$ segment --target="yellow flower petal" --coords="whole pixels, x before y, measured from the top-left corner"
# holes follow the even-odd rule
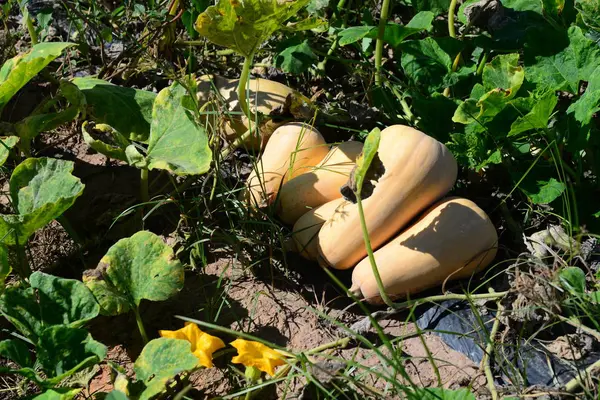
[[[159,333],[161,337],[179,339],[185,340],[191,343],[191,351],[199,360],[199,364],[207,368],[213,367],[212,358],[213,353],[218,350],[225,347],[224,342],[219,338],[208,334],[200,330],[196,324],[190,322],[186,322],[184,328],[174,331],[161,330]]]
[[[238,355],[232,358],[232,363],[240,363],[247,367],[254,367],[273,376],[276,374],[274,370],[276,366],[284,365],[285,362],[281,354],[265,345],[255,341],[249,341],[242,339],[237,339],[229,344],[238,350]]]

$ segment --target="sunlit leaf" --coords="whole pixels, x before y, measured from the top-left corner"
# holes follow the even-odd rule
[[[356,166],[354,176],[357,196],[361,193],[364,181],[373,160],[378,152],[381,134],[380,128],[375,128],[370,132],[365,141],[362,152],[356,160]]]
[[[0,139],[0,166],[4,165],[9,155],[11,150],[19,141],[19,137],[15,136],[2,136]]]
[[[560,271],[559,276],[560,281],[561,285],[571,293],[577,295],[581,295],[585,293],[586,285],[585,279],[585,275],[584,271],[577,267],[566,267]]]
[[[160,301],[168,299],[183,288],[184,276],[183,266],[175,258],[172,249],[162,241],[160,237],[148,231],[141,231],[128,238],[122,239],[112,246],[101,260],[96,269],[85,271],[83,279],[100,304],[102,313],[106,315],[117,315],[139,306],[141,300]]]
[[[590,123],[594,114],[600,112],[600,65],[594,71],[590,77],[585,93],[575,102],[571,104],[567,111],[569,113],[573,113],[576,120],[580,122],[582,125],[586,125]]]
[[[559,100],[553,92],[548,92],[540,98],[536,100],[530,112],[522,117],[518,117],[512,124],[508,136],[514,136],[527,131],[531,130],[546,129],[548,126],[548,122],[551,115]]]
[[[134,368],[137,378],[145,383],[146,388],[140,396],[140,400],[149,399],[163,391],[167,382],[182,372],[190,371],[198,367],[198,358],[191,353],[190,348],[191,346],[189,342],[181,340],[168,338],[159,338],[151,341],[145,346],[135,363]]]
[[[45,42],[34,45],[31,50],[24,54],[19,55],[5,62],[0,71],[0,111],[19,90],[53,60],[60,56],[65,49],[75,45],[74,43],[52,42]]]
[[[220,0],[216,5],[208,7],[198,18],[196,22],[196,29],[200,34],[215,44],[232,49],[245,57],[253,55],[259,47],[291,17],[296,15],[300,9],[308,4],[311,0],[250,0],[242,1]]]

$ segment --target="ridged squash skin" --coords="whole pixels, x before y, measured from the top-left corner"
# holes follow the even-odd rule
[[[429,136],[415,129],[401,125],[395,125],[384,129],[381,133],[378,155],[385,170],[375,185],[371,195],[362,201],[367,226],[372,247],[376,249],[380,247],[421,212],[446,194],[454,185],[457,175],[457,162],[446,146]],[[338,269],[347,269],[352,267],[364,258],[366,254],[357,205],[348,201],[341,205],[332,218],[326,222],[319,233],[319,263]]]
[[[444,281],[466,278],[488,266],[494,260],[497,250],[497,233],[487,214],[470,200],[455,197],[444,199],[427,210],[421,218],[409,228],[374,253],[375,260],[386,292],[391,298],[403,297],[444,283]],[[351,292],[372,304],[378,304],[382,302],[369,259],[365,258],[353,269]]]
[[[255,168],[248,177],[246,190],[241,195],[249,207],[262,207],[270,205],[275,199],[282,184],[293,178],[309,171],[317,165],[328,154],[328,147],[326,142],[319,131],[307,124],[294,122],[286,124],[276,129],[267,144],[261,157],[257,162]]]
[[[281,220],[287,224],[292,225],[305,213],[314,208],[342,197],[340,187],[346,183],[355,164],[356,159],[362,150],[363,144],[355,141],[348,141],[332,148],[322,161],[311,171],[294,178],[284,184],[279,191],[278,204],[278,214]]]
[[[281,83],[259,78],[249,80],[249,87],[248,100],[251,113],[257,111],[267,116],[277,108],[284,106],[287,96],[292,94],[303,101],[310,103],[309,99],[293,89]],[[214,75],[202,75],[198,80],[198,100],[200,105],[205,104],[211,99],[211,94],[215,94],[216,87],[229,112],[241,113],[241,109],[238,103],[237,90],[239,79],[230,79]],[[228,142],[233,141],[248,130],[249,126],[247,117],[240,115],[228,115],[222,114],[223,118],[218,123],[218,128]],[[261,135],[249,140],[245,145],[251,148],[257,149],[264,146],[275,129],[283,124],[283,122],[275,122],[268,119],[260,128]],[[211,106],[209,110],[214,111],[218,109]]]
[[[312,261],[317,260],[318,254],[318,233],[322,226],[334,213],[336,209],[344,200],[343,198],[338,198],[311,210],[306,213],[299,218],[294,225],[292,236],[296,251],[305,258]]]

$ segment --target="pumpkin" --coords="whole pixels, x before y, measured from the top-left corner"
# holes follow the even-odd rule
[[[198,101],[201,106],[207,103],[218,91],[220,99],[215,104],[208,107],[206,111],[216,111],[224,107],[230,112],[235,114],[226,115],[223,113],[222,117],[217,124],[217,128],[228,142],[232,142],[248,130],[249,126],[247,117],[243,115],[237,99],[237,93],[238,79],[230,79],[214,75],[202,75],[198,80]],[[249,108],[252,113],[258,112],[267,115],[276,110],[283,110],[288,96],[292,95],[297,103],[311,104],[309,99],[293,89],[278,82],[257,78],[249,80],[248,89]],[[275,129],[285,123],[268,119],[261,124],[260,134],[249,139],[244,145],[250,148],[257,149],[264,146]]]
[[[376,250],[426,208],[444,196],[454,185],[457,175],[457,166],[456,161],[446,146],[429,136],[415,129],[400,125],[393,125],[381,131],[379,150],[370,170],[378,172],[380,176],[372,189],[370,196],[362,195],[365,219],[372,246]],[[331,219],[326,222],[319,233],[319,263],[338,269],[346,269],[352,267],[367,255],[363,239],[357,204],[347,201],[340,205]],[[369,191],[365,180],[364,194]]]
[[[418,221],[380,249],[374,252],[375,261],[386,293],[392,298],[404,297],[451,280],[466,278],[483,269],[491,263],[496,255],[498,238],[495,228],[486,213],[470,200],[455,197],[445,199],[436,204],[424,213]],[[351,292],[373,304],[381,303],[379,290],[368,256],[353,269]]]
[[[328,146],[319,131],[307,124],[301,123],[288,123],[276,129],[267,144],[262,155],[247,180],[246,190],[242,193],[242,197],[250,207],[263,207],[271,204],[276,197],[282,183],[311,170],[315,166],[328,154]]]
[[[346,183],[350,173],[355,165],[355,161],[362,150],[362,143],[354,141],[349,141],[333,147],[321,162],[311,171],[288,181],[280,188],[278,199],[278,214],[283,222],[292,225],[304,214],[311,209],[342,197],[340,187]]]
[[[305,258],[313,261],[317,260],[318,255],[317,236],[322,225],[329,219],[336,209],[345,199],[338,198],[311,210],[307,212],[298,219],[294,225],[292,236],[296,251],[300,253]]]

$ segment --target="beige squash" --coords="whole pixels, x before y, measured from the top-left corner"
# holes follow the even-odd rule
[[[446,146],[429,136],[415,129],[401,125],[395,125],[382,130],[378,156],[385,170],[375,185],[371,195],[363,200],[363,205],[366,223],[373,249],[377,249],[396,234],[421,212],[446,194],[454,185],[457,175],[457,166],[456,161]],[[342,204],[332,218],[326,222],[319,233],[319,243],[320,263],[338,269],[346,269],[352,267],[366,256],[357,205],[348,201]]]
[[[306,259],[316,261],[318,256],[318,248],[317,244],[318,238],[318,233],[321,227],[333,214],[338,206],[345,200],[338,198],[311,210],[306,213],[299,218],[294,225],[292,236],[296,250]]]
[[[304,214],[311,209],[322,205],[336,199],[341,198],[340,187],[346,183],[355,164],[356,159],[362,150],[362,143],[354,141],[349,141],[333,147],[322,161],[311,171],[301,175],[285,183],[279,191],[278,202],[278,214],[283,222],[292,225]]]
[[[328,154],[328,147],[322,135],[314,128],[307,124],[294,122],[283,125],[274,131],[254,169],[247,180],[247,187],[242,196],[249,207],[262,207],[272,204],[282,184],[291,179],[313,169]]]
[[[386,292],[392,298],[404,297],[451,280],[466,278],[483,269],[491,263],[496,255],[498,238],[495,228],[486,213],[470,200],[456,197],[445,199],[433,206],[413,225],[373,254]],[[365,258],[353,269],[351,292],[359,297],[366,299],[368,303],[378,304],[382,302],[377,284],[369,259]]]
[[[215,104],[207,108],[207,111],[216,111],[215,105],[227,110],[220,110],[221,118],[218,123],[218,128],[228,142],[232,142],[249,129],[248,117],[241,115],[237,94],[238,79],[230,79],[214,75],[202,75],[198,80],[198,99],[200,106],[207,103],[218,92],[219,96]],[[259,78],[249,80],[249,86],[248,99],[251,112],[258,112],[268,116],[272,112],[283,107],[289,94],[294,96],[297,101],[311,103],[309,99],[293,89],[281,83]],[[268,139],[275,129],[283,124],[283,122],[276,122],[269,119],[260,126],[260,137],[256,136],[244,144],[248,147],[256,149],[265,145]],[[227,115],[224,111],[235,113]]]

